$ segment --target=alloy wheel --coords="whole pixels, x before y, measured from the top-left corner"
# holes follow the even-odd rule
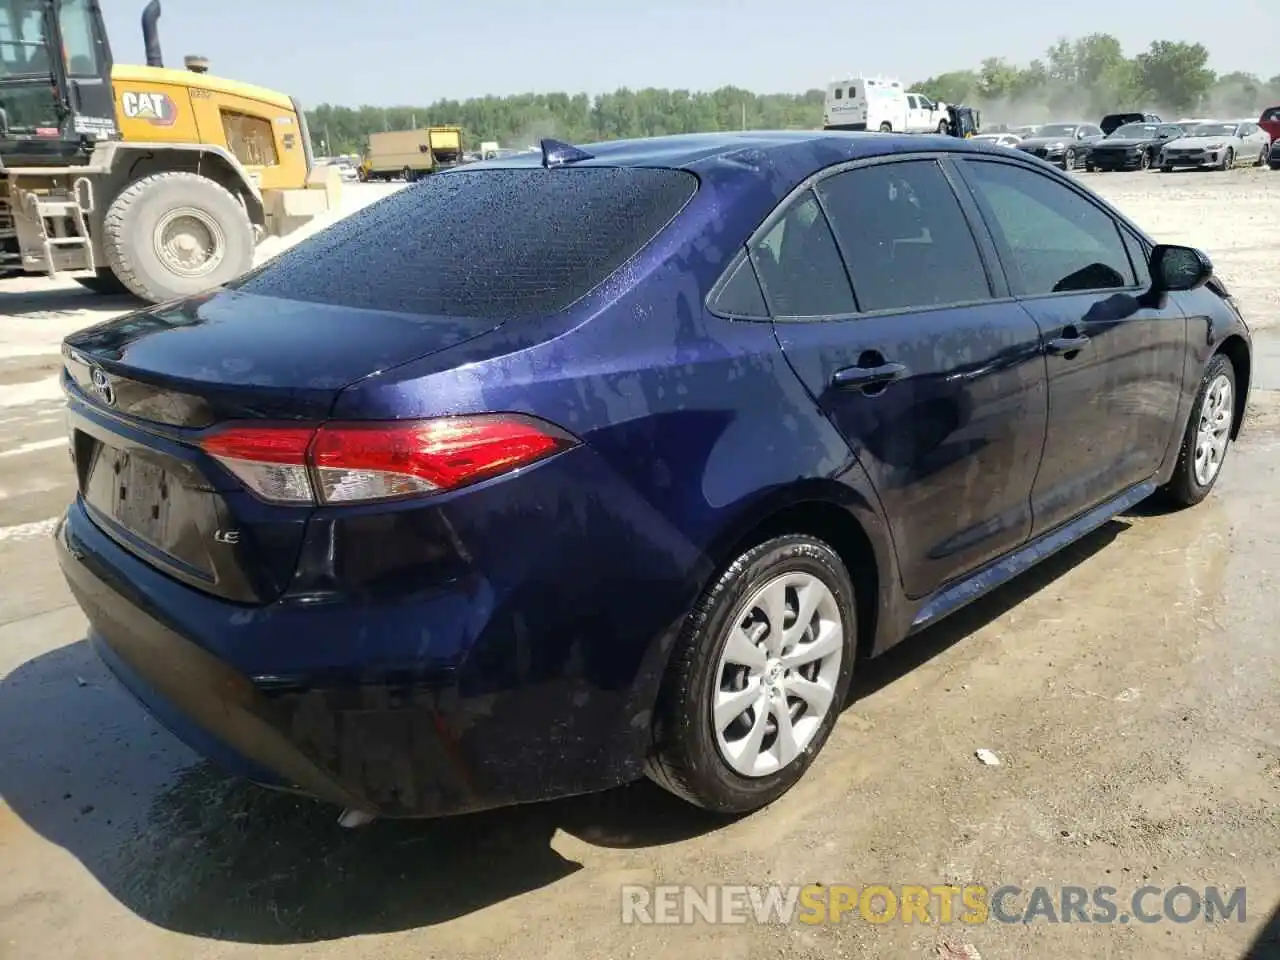
[[[1227,376],[1219,374],[1210,384],[1204,395],[1196,438],[1194,460],[1194,471],[1196,482],[1202,486],[1209,486],[1220,470],[1229,441],[1233,417],[1232,386]]]
[[[758,779],[780,771],[804,752],[835,705],[833,701],[845,647],[845,628],[837,601],[830,588],[817,577],[804,571],[780,575],[762,586],[742,609],[742,616],[732,623],[715,672],[715,693],[709,710],[720,756],[738,775]]]

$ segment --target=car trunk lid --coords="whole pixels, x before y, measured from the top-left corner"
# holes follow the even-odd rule
[[[197,589],[243,603],[266,603],[279,596],[291,578],[312,506],[308,504],[268,504],[251,495],[237,478],[201,450],[198,442],[216,426],[231,421],[317,421],[325,419],[342,387],[385,368],[443,350],[494,329],[495,323],[332,307],[223,290],[176,305],[162,305],[78,332],[63,341],[64,389],[68,396],[68,430],[81,501],[95,523],[132,554]]]

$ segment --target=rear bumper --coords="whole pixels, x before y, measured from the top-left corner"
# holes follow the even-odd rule
[[[509,599],[490,611],[484,585],[465,580],[433,593],[418,592],[382,603],[338,608],[281,602],[265,607],[247,607],[218,599],[178,583],[128,554],[97,527],[77,498],[55,533],[59,562],[71,590],[90,622],[90,642],[111,671],[160,722],[192,748],[245,779],[390,817],[447,815],[609,788],[640,776],[649,739],[648,720],[668,645],[642,616],[628,618],[648,634],[629,633],[630,624],[588,623],[579,628],[593,647],[581,648],[563,626],[553,637],[519,635],[519,624],[532,625],[542,611],[527,606],[513,614]],[[573,641],[578,656],[556,661],[548,649],[559,640]],[[432,659],[433,647],[455,651],[454,638],[468,636],[465,654]],[[583,561],[614,575],[603,558],[592,555]],[[556,576],[557,558],[541,560],[550,577]],[[414,650],[422,669],[405,668]],[[396,645],[398,662],[388,659],[388,645]]]

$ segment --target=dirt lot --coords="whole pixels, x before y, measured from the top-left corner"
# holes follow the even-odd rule
[[[1254,415],[1211,500],[1188,513],[1130,515],[861,672],[855,699],[805,783],[759,815],[725,824],[694,813],[646,783],[598,796],[432,823],[381,823],[350,833],[335,826],[335,811],[227,781],[160,729],[107,675],[82,641],[85,624],[59,578],[47,533],[72,492],[54,378],[60,337],[128,306],[36,280],[0,296],[0,897],[0,958],[148,957],[509,958],[979,957],[1242,958],[1280,901],[1280,645],[1275,631],[1280,591],[1280,390],[1279,172],[1240,170],[1225,174],[1098,174],[1084,177],[1161,239],[1194,243],[1208,249],[1259,334]],[[1247,922],[927,925],[848,920],[840,925],[629,926],[621,924],[621,885],[715,883],[1114,886],[1122,904],[1138,886],[1247,887]],[[978,747],[994,750],[1003,764],[984,767],[973,756]],[[350,197],[370,199],[379,189],[360,187]]]

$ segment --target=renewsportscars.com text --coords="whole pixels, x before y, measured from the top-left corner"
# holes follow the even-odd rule
[[[1183,884],[1167,888],[1149,885],[1123,892],[1112,886],[1021,887],[1009,884],[991,888],[980,885],[807,885],[624,886],[620,892],[623,924],[743,924],[831,924],[855,921],[913,924],[1058,923],[1122,924],[1246,922],[1246,888],[1192,887]]]

